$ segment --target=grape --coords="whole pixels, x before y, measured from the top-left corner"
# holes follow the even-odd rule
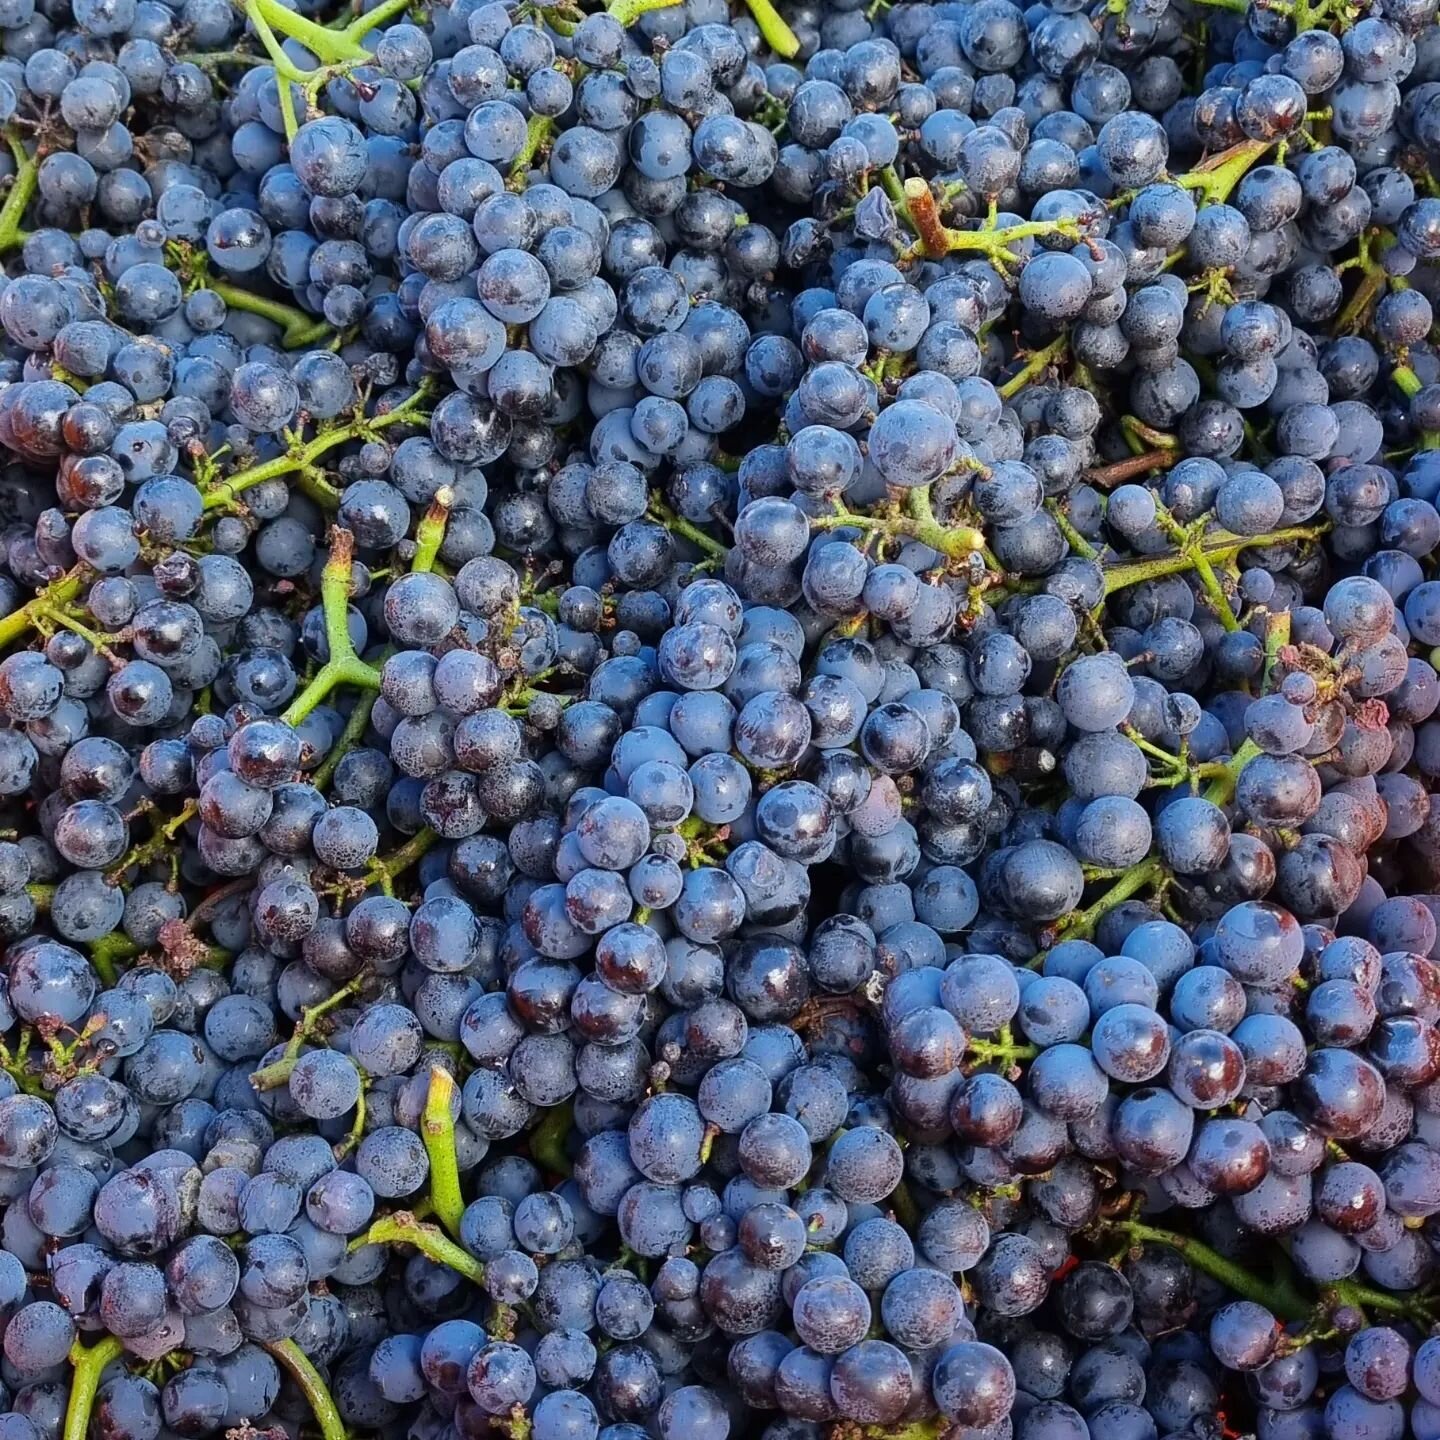
[[[13,122],[0,429],[13,474],[1,566],[0,1163],[5,1440],[92,1428],[109,1440],[294,1428],[302,1397],[271,1356],[292,1341],[355,1431],[527,1428],[540,1440],[725,1440],[745,1409],[768,1440],[814,1440],[820,1426],[944,1424],[994,1440],[1153,1440],[1223,1421],[1262,1440],[1440,1435],[1435,1357],[1399,1314],[1434,1287],[1431,1219],[1440,1213],[1436,830],[1440,378],[1427,267],[1440,253],[1429,9],[1394,0],[1361,17],[1255,6],[1199,30],[1161,0],[1092,19],[1074,5],[660,7],[584,15],[480,3],[380,21],[356,41],[335,4],[269,10],[265,46],[219,0],[190,0],[181,49],[163,13],[130,0],[1,1],[0,120]],[[126,1353],[90,1393],[67,1374],[110,1335]],[[277,89],[272,39],[300,70]],[[1340,1281],[1379,1291],[1358,1315]]]

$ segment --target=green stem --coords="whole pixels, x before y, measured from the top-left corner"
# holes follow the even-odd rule
[[[1198,548],[1195,557],[1195,569],[1210,605],[1223,629],[1229,632],[1238,632],[1241,627],[1221,586],[1209,559]]]
[[[427,827],[421,830],[404,845],[383,860],[373,860],[364,877],[366,884],[379,884],[386,894],[393,894],[393,881],[432,848],[439,838],[435,831]]]
[[[1211,782],[1205,792],[1205,798],[1218,805],[1227,804],[1233,797],[1240,775],[1250,761],[1262,752],[1254,741],[1247,738],[1229,760],[1220,765],[1218,771],[1210,770]],[[1261,692],[1268,693],[1271,689],[1280,651],[1290,642],[1291,618],[1288,610],[1270,614],[1267,618],[1265,637]]]
[[[274,1342],[260,1342],[265,1350],[287,1371],[305,1396],[317,1421],[323,1440],[348,1440],[345,1426],[328,1387],[315,1366],[291,1338]],[[68,1434],[64,1440],[73,1440]]]
[[[347,530],[336,526],[331,533],[331,551],[322,574],[321,591],[329,658],[303,691],[292,703],[282,718],[290,725],[297,725],[339,684],[346,683],[379,690],[380,673],[357,657],[350,637],[348,625],[349,592],[353,573],[354,536]]]
[[[361,1084],[354,1110],[354,1115],[349,1132],[344,1139],[333,1146],[332,1150],[336,1160],[342,1162],[359,1146],[364,1134],[367,1110],[366,1092],[368,1083],[362,1071],[361,1076]]]
[[[324,1000],[303,1010],[282,1058],[251,1074],[250,1078],[253,1088],[263,1091],[277,1088],[287,1083],[305,1043],[317,1037],[319,1020],[362,989],[363,977],[356,977]]]
[[[557,125],[553,118],[532,113],[527,123],[526,137],[521,149],[510,167],[508,178],[509,189],[523,190],[526,178],[536,158],[554,134]]]
[[[172,850],[175,835],[198,813],[198,802],[193,800],[186,803],[175,817],[159,826],[153,836],[147,841],[134,847],[106,875],[106,882],[112,886],[120,884],[126,872],[132,868],[142,866]]]
[[[15,249],[25,241],[26,234],[21,228],[21,222],[38,186],[38,160],[26,150],[17,131],[8,125],[3,132],[15,162],[16,170],[10,190],[0,210],[0,252]]]
[[[1165,881],[1170,875],[1164,860],[1156,856],[1132,866],[1114,886],[1087,908],[1072,912],[1057,922],[1055,928],[1062,938],[1089,937],[1103,916],[1142,890]]]
[[[1069,545],[1073,553],[1087,559],[1096,559],[1097,551],[1074,526],[1069,517],[1057,501],[1047,499],[1046,507]]]
[[[675,512],[656,495],[652,495],[647,510],[650,519],[688,540],[713,559],[724,560],[728,553],[727,547]]]
[[[388,8],[390,15],[406,8],[408,1],[397,6],[394,0],[362,17],[363,27],[356,31],[358,21],[342,30],[331,30],[287,9],[276,0],[237,0],[237,5],[253,22],[258,18],[271,28],[300,43],[323,64],[334,65],[348,61],[369,59],[371,53],[360,46],[359,37],[389,16],[380,16],[380,11]]]
[[[1423,387],[1423,383],[1413,369],[1407,364],[1395,366],[1391,377],[1394,384],[1407,398],[1413,398]]]
[[[1342,1306],[1408,1317],[1428,1330],[1433,1326],[1435,1317],[1431,1314],[1436,1298],[1433,1294],[1416,1291],[1403,1292],[1396,1294],[1376,1289],[1351,1280],[1341,1280],[1323,1288],[1323,1298],[1330,1313]]]
[[[1174,183],[1182,187],[1201,191],[1206,202],[1213,204],[1224,203],[1243,177],[1265,153],[1272,149],[1272,142],[1257,140],[1245,140],[1216,155],[1191,171],[1174,177]]]
[[[426,1103],[422,1118],[421,1134],[430,1162],[430,1192],[436,1215],[452,1237],[459,1240],[461,1218],[465,1207],[460,1185],[452,1104],[455,1091],[454,1078],[441,1065],[431,1067]]]
[[[245,51],[232,50],[228,51],[184,53],[178,57],[180,62],[193,64],[202,69],[213,70],[227,64],[242,65],[251,68],[265,63],[264,58]]]
[[[1187,771],[1189,767],[1183,758],[1151,742],[1132,726],[1127,725],[1123,727],[1125,733],[1141,750],[1159,761],[1168,769],[1175,771]]]
[[[334,333],[323,317],[314,317],[292,306],[239,288],[226,282],[210,279],[205,286],[220,296],[228,307],[258,315],[282,327],[281,346],[286,349],[297,349],[315,345]]]
[[[1068,337],[1063,335],[1048,345],[1030,355],[1022,369],[998,387],[998,393],[1005,399],[1011,398],[1029,383],[1040,375],[1068,349]]]
[[[85,574],[90,572],[82,565],[78,565],[63,576],[47,585],[31,601],[0,619],[0,648],[7,646],[25,634],[51,609],[68,604],[79,596]]]
[[[296,488],[312,500],[324,510],[332,512],[338,510],[342,494],[325,479],[324,471],[318,466],[308,466],[297,472]]]
[[[90,1421],[102,1373],[106,1367],[123,1354],[123,1344],[117,1337],[107,1336],[89,1348],[77,1339],[71,1347],[69,1358],[73,1374],[61,1440],[86,1440]]]
[[[1157,521],[1164,532],[1193,558],[1195,571],[1207,598],[1222,627],[1229,632],[1239,631],[1240,626],[1202,544],[1203,521],[1190,531],[1177,522],[1166,507],[1156,501]]]
[[[1041,1048],[1032,1044],[1016,1043],[1004,1040],[992,1042],[967,1037],[966,1046],[966,1056],[980,1063],[997,1063],[1009,1065],[1019,1061],[1037,1058]]]
[[[451,1240],[436,1226],[422,1223],[408,1212],[398,1212],[374,1222],[366,1233],[351,1245],[352,1250],[360,1245],[398,1243],[413,1246],[432,1260],[454,1270],[478,1285],[484,1284],[485,1265]]]
[[[411,422],[425,417],[417,413],[418,406],[428,397],[431,388],[428,380],[422,382],[413,393],[391,411],[371,417],[358,415],[348,422],[322,432],[309,442],[271,460],[239,472],[206,488],[202,503],[206,510],[228,506],[244,491],[266,481],[311,468],[326,453],[353,440],[366,438],[369,434],[395,424]]]
[[[932,514],[928,485],[911,489],[907,498],[908,516],[891,518],[872,517],[847,510],[837,501],[837,513],[831,516],[808,516],[810,527],[817,530],[853,528],[912,538],[951,558],[963,558],[984,548],[984,537],[981,531],[969,527],[942,525]]]
[[[89,956],[91,963],[107,987],[113,987],[118,979],[115,961],[133,958],[141,953],[141,947],[121,931],[114,931],[92,943],[89,948]]]
[[[860,1433],[864,1440],[940,1440],[952,1430],[953,1424],[947,1417],[941,1415],[927,1419],[913,1421],[900,1426],[894,1426],[874,1424],[861,1427]]]
[[[746,5],[759,28],[766,42],[774,52],[787,59],[793,58],[798,52],[800,47],[798,39],[769,0],[746,0]]]
[[[416,551],[410,567],[413,574],[433,571],[440,547],[443,542],[449,512],[455,497],[449,487],[442,486],[436,493],[416,529]]]
[[[607,12],[625,28],[633,26],[643,14],[658,10],[670,8],[679,0],[611,0]]]
[[[1424,387],[1419,377],[1407,363],[1394,367],[1391,378],[1397,389],[1408,398],[1413,398]],[[1419,434],[1419,448],[1425,450],[1440,449],[1440,432],[1421,430]]]
[[[1228,563],[1246,549],[1314,540],[1327,532],[1328,523],[1305,527],[1291,527],[1251,537],[1240,537],[1221,532],[1208,536],[1194,552],[1178,551],[1117,565],[1105,571],[1105,592],[1107,596],[1127,587],[1149,580],[1194,569],[1197,554],[1212,563]]]
[[[1287,610],[1269,614],[1266,621],[1261,694],[1268,694],[1273,689],[1274,673],[1281,649],[1289,645],[1291,636],[1291,613]]]
[[[338,765],[347,753],[357,745],[363,736],[378,695],[372,691],[357,698],[343,731],[322,762],[312,774],[310,783],[322,791],[328,786]]]
[[[897,1220],[907,1231],[914,1234],[922,1218],[921,1213],[906,1182],[902,1180],[888,1198]]]
[[[980,251],[1000,264],[1017,263],[1020,258],[1010,248],[1019,240],[1059,234],[1080,241],[1081,233],[1077,223],[1071,220],[1021,222],[1003,229],[957,230],[947,228],[941,220],[935,197],[927,181],[918,176],[904,181],[902,192],[906,215],[917,235],[919,253],[937,259],[956,251]]]
[[[411,7],[413,0],[384,0],[374,8],[359,15],[344,28],[344,33],[355,39],[359,39],[374,30],[386,24],[394,17],[405,14]]]
[[[547,1172],[568,1177],[573,1171],[565,1149],[565,1142],[573,1126],[573,1106],[568,1101],[546,1110],[542,1120],[530,1132],[529,1147],[532,1158]]]
[[[1122,1234],[1135,1244],[1147,1242],[1168,1246],[1180,1252],[1187,1262],[1239,1295],[1262,1305],[1282,1320],[1305,1320],[1314,1311],[1314,1305],[1301,1293],[1287,1264],[1274,1282],[1267,1283],[1234,1261],[1187,1235],[1153,1227],[1136,1220],[1124,1219],[1104,1223],[1104,1230]]]
[[[1334,335],[1342,335],[1363,329],[1373,305],[1387,284],[1388,277],[1380,266],[1367,266],[1360,283],[1332,327]]]
[[[1223,763],[1219,774],[1215,775],[1204,793],[1204,798],[1217,805],[1224,805],[1232,799],[1241,773],[1250,761],[1261,753],[1259,746],[1252,740],[1246,739],[1229,760]]]

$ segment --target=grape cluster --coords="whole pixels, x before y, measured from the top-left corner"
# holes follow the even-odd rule
[[[0,1440],[1190,1440],[1440,1440],[1440,806],[1440,347],[1440,25],[1434,0],[682,0],[0,0],[0,796]]]

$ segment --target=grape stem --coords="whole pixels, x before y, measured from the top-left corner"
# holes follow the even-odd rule
[[[1007,1067],[1019,1061],[1037,1058],[1041,1049],[1034,1044],[1016,1043],[1008,1037],[1008,1026],[1007,1032],[994,1042],[971,1038],[966,1039],[966,1056],[978,1064],[1000,1064]]]
[[[526,188],[528,174],[536,159],[547,146],[555,132],[556,124],[554,118],[532,113],[527,123],[526,138],[508,173],[507,188],[520,193]]]
[[[79,564],[43,588],[31,601],[0,619],[0,649],[8,645],[29,631],[54,608],[67,605],[78,597],[84,580],[89,573],[88,567]]]
[[[1063,335],[1043,348],[1030,353],[1021,370],[997,387],[998,392],[1002,398],[1009,399],[1042,374],[1068,350],[1068,336]]]
[[[1121,589],[1153,579],[1194,569],[1197,555],[1210,563],[1227,564],[1246,549],[1310,541],[1321,537],[1330,527],[1326,524],[1291,527],[1254,536],[1236,536],[1223,531],[1211,533],[1194,547],[1117,565],[1106,570],[1104,576],[1105,595],[1110,595]]]
[[[1291,633],[1291,613],[1287,610],[1270,613],[1266,619],[1261,695],[1270,693],[1274,684],[1274,673],[1279,660],[1280,651],[1290,643]]]
[[[180,276],[186,295],[207,287],[221,297],[227,307],[259,315],[282,328],[281,346],[293,350],[318,343],[335,332],[326,321],[276,299],[265,297],[225,281],[212,278],[206,250],[186,242],[175,240],[166,243],[165,256],[168,265]]]
[[[899,1426],[873,1424],[860,1427],[859,1434],[866,1440],[942,1440],[955,1426],[951,1420],[942,1414],[931,1418],[913,1421]]]
[[[113,931],[93,942],[89,948],[90,962],[105,985],[110,988],[116,984],[118,977],[115,961],[133,958],[140,953],[140,947],[121,931]]]
[[[951,559],[964,558],[983,549],[984,537],[981,531],[966,526],[942,525],[935,516],[931,504],[929,485],[911,488],[906,496],[907,515],[888,518],[870,516],[849,510],[838,498],[835,502],[836,514],[807,517],[812,530],[851,528],[913,538]]]
[[[477,1285],[484,1284],[485,1265],[443,1234],[439,1227],[421,1222],[410,1212],[397,1212],[373,1222],[366,1233],[350,1244],[351,1251],[368,1244],[404,1244],[412,1246],[437,1263],[451,1268]]]
[[[174,818],[158,826],[150,839],[132,848],[105,876],[106,883],[112,886],[118,886],[128,870],[145,865],[165,854],[172,848],[176,835],[198,812],[198,801],[192,800],[186,803]]]
[[[1045,501],[1045,508],[1051,515],[1073,553],[1087,559],[1097,559],[1097,551],[1074,526],[1069,517],[1059,503],[1053,499]]]
[[[362,739],[379,693],[375,691],[368,691],[356,699],[343,731],[322,762],[311,775],[311,783],[322,792],[329,784],[341,760]]]
[[[1083,479],[1093,486],[1107,489],[1155,470],[1172,468],[1184,457],[1184,452],[1175,448],[1156,448],[1107,465],[1084,471]]]
[[[1170,879],[1170,872],[1162,858],[1155,856],[1130,867],[1115,884],[1087,908],[1070,912],[1055,923],[1054,931],[1060,938],[1089,937],[1098,923],[1106,914],[1147,887],[1163,885]]]
[[[1347,1279],[1321,1286],[1319,1301],[1307,1298],[1299,1276],[1279,1247],[1272,1258],[1273,1278],[1268,1282],[1201,1242],[1183,1234],[1152,1226],[1132,1217],[1102,1222],[1103,1231],[1124,1235],[1132,1244],[1151,1243],[1165,1245],[1180,1252],[1188,1263],[1241,1296],[1262,1305],[1282,1320],[1299,1321],[1331,1316],[1342,1306],[1409,1317],[1427,1326],[1433,1322],[1428,1312],[1434,1298],[1421,1292],[1388,1293]]]
[[[328,452],[351,441],[365,439],[375,432],[395,424],[422,421],[428,418],[417,409],[429,395],[432,383],[427,377],[414,392],[392,410],[370,417],[358,413],[347,422],[322,431],[307,444],[294,446],[283,455],[244,470],[204,488],[203,506],[207,511],[232,504],[242,492],[268,480],[315,468],[315,462]],[[52,596],[51,603],[55,603],[58,597]],[[4,637],[0,631],[0,644]]]
[[[573,1106],[568,1101],[546,1110],[543,1118],[530,1132],[529,1147],[532,1158],[547,1172],[567,1177],[572,1173],[572,1167],[565,1150],[565,1141],[573,1126]]]
[[[181,54],[177,59],[182,63],[193,64],[202,69],[212,71],[226,64],[240,65],[250,69],[267,62],[263,58],[246,51],[232,50],[231,51],[195,52]]]
[[[1424,387],[1419,377],[1408,364],[1400,364],[1393,369],[1391,379],[1395,386],[1408,398],[1413,398]],[[1424,450],[1440,449],[1440,432],[1421,430],[1418,448]]]
[[[360,1143],[364,1133],[367,1110],[366,1092],[368,1087],[368,1082],[362,1070],[360,1086],[350,1129],[344,1138],[331,1147],[336,1161],[343,1162]]]
[[[449,487],[441,487],[434,497],[430,507],[417,526],[416,537],[416,551],[411,564],[411,573],[432,571],[443,539],[448,516],[454,497]],[[377,697],[375,691],[370,690],[356,700],[343,731],[322,762],[312,774],[312,783],[322,791],[329,783],[341,760],[362,738]],[[380,664],[394,651],[389,646],[381,656]]]
[[[429,507],[416,527],[416,551],[410,567],[412,574],[433,572],[440,547],[443,542],[450,509],[454,502],[454,492],[447,486],[442,486],[433,497]]]
[[[1239,1264],[1187,1235],[1154,1227],[1132,1217],[1103,1222],[1103,1232],[1123,1236],[1133,1247],[1147,1242],[1168,1246],[1180,1252],[1188,1263],[1242,1297],[1262,1305],[1283,1320],[1304,1320],[1312,1314],[1315,1305],[1299,1291],[1288,1265],[1268,1283]]]
[[[786,59],[791,59],[799,52],[800,42],[770,0],[745,0],[746,5],[766,42],[774,52]]]
[[[1175,520],[1166,506],[1155,500],[1156,520],[1162,531],[1193,559],[1194,569],[1212,609],[1222,627],[1228,632],[1235,632],[1241,628],[1210,561],[1203,548],[1204,518],[1188,528]]]
[[[1204,203],[1213,204],[1224,203],[1243,177],[1272,146],[1272,142],[1259,140],[1244,140],[1215,155],[1190,171],[1174,177],[1174,183],[1183,188],[1196,190],[1202,193]]]
[[[205,286],[223,299],[228,307],[257,315],[270,320],[281,327],[280,347],[289,350],[298,349],[317,344],[335,333],[323,317],[315,317],[282,302],[252,293],[222,281],[207,279]]]
[[[261,1342],[262,1346],[290,1375],[305,1396],[317,1421],[323,1440],[348,1440],[345,1426],[329,1389],[321,1375],[309,1359],[292,1338],[273,1342]],[[67,1433],[65,1440],[73,1440]]]
[[[63,1440],[86,1440],[92,1413],[103,1370],[123,1354],[123,1343],[115,1336],[107,1336],[88,1348],[77,1339],[71,1347],[69,1358],[73,1373],[63,1430]]]
[[[5,252],[16,248],[24,243],[27,233],[21,229],[21,222],[38,186],[38,159],[27,151],[17,130],[12,126],[5,126],[4,136],[15,162],[16,169],[10,190],[0,210],[0,252]]]
[[[1390,278],[1380,261],[1372,256],[1372,250],[1380,255],[1398,243],[1390,231],[1377,227],[1362,231],[1358,238],[1356,255],[1337,266],[1338,271],[1357,266],[1362,272],[1361,281],[1333,324],[1332,334],[1337,336],[1359,332],[1367,322],[1372,308],[1389,283]]]
[[[456,1087],[450,1072],[439,1065],[432,1065],[420,1133],[430,1162],[430,1192],[436,1215],[452,1237],[459,1240],[461,1218],[465,1207],[460,1184],[452,1103]]]
[[[291,704],[282,717],[290,726],[297,726],[338,684],[350,684],[373,690],[380,687],[380,674],[376,669],[359,659],[350,636],[348,623],[349,597],[353,572],[354,536],[339,526],[332,528],[330,554],[322,573],[321,594],[328,650],[328,659],[303,691]]]
[[[378,884],[385,895],[393,897],[393,883],[396,878],[429,851],[439,838],[435,831],[427,827],[420,830],[404,845],[384,860],[373,858],[362,879],[365,885]]]
[[[959,230],[947,228],[941,220],[935,196],[928,181],[920,177],[912,177],[904,181],[902,189],[903,203],[902,212],[918,236],[916,254],[934,259],[959,251],[979,251],[1001,265],[1016,263],[1019,259],[1011,247],[1021,240],[1044,236],[1060,235],[1078,241],[1083,238],[1078,224],[1074,220],[1028,221],[1002,228],[981,230]]]
[[[316,23],[286,8],[276,0],[236,0],[237,6],[252,22],[258,17],[268,26],[297,41],[325,65],[336,65],[351,61],[369,61],[372,53],[359,43],[367,34],[408,9],[411,0],[383,0],[373,9],[360,15],[343,28],[331,29]]]
[[[1204,798],[1221,807],[1232,800],[1240,775],[1250,761],[1261,753],[1259,746],[1247,737],[1230,759],[1215,769],[1201,767],[1199,774],[1212,779],[1204,794]],[[1271,689],[1280,650],[1290,642],[1290,615],[1288,611],[1273,612],[1267,617],[1264,648],[1264,667],[1262,673],[1262,695]]]
[[[607,13],[625,28],[633,26],[643,14],[658,10],[670,8],[679,0],[612,0]]]
[[[728,548],[690,521],[679,515],[664,502],[657,492],[651,495],[647,508],[647,518],[689,541],[711,558],[722,561],[728,556]]]
[[[281,1058],[250,1075],[252,1087],[262,1091],[274,1089],[287,1083],[305,1044],[317,1037],[320,1023],[324,1016],[358,993],[362,987],[364,977],[356,977],[324,1000],[304,1009]]]

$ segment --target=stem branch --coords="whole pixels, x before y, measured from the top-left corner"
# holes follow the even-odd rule
[[[421,1134],[430,1162],[431,1196],[436,1214],[450,1235],[458,1240],[464,1205],[459,1176],[452,1105],[455,1089],[454,1078],[441,1065],[431,1067],[426,1104],[422,1118]]]
[[[265,1350],[287,1371],[305,1396],[318,1423],[323,1440],[347,1440],[345,1427],[337,1407],[326,1383],[310,1360],[291,1338],[274,1342],[260,1342]]]
[[[108,1365],[121,1356],[123,1349],[122,1341],[113,1336],[107,1336],[88,1348],[77,1339],[71,1348],[69,1358],[73,1372],[63,1431],[63,1440],[86,1440],[90,1421],[102,1373]]]

